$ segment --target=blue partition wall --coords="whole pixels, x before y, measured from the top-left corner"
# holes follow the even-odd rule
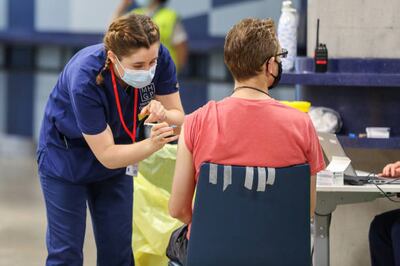
[[[343,127],[339,134],[346,135],[353,133],[357,136],[361,133],[365,133],[365,127],[390,127],[392,139],[388,140],[370,139],[358,139],[341,138],[342,143],[346,146],[351,147],[371,148],[400,149],[400,70],[400,59],[330,59],[328,73],[315,73],[313,67],[313,60],[309,58],[298,58],[297,63],[297,71],[286,75],[282,82],[297,84],[297,96],[299,100],[306,100],[311,102],[313,106],[323,106],[331,108],[339,112],[343,120]]]
[[[27,136],[31,136],[33,127],[33,102],[34,80],[34,73],[31,71],[33,66],[34,48],[22,45],[12,48],[9,45],[5,48],[5,65],[8,70],[7,76],[7,105],[6,110],[7,114],[6,121],[6,133]],[[8,2],[8,31],[24,33],[25,32],[33,32],[34,28],[34,0],[13,0]]]

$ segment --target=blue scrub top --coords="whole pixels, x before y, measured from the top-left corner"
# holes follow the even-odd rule
[[[125,173],[125,168],[111,170],[104,167],[96,158],[84,140],[82,134],[94,135],[102,132],[110,125],[116,144],[133,143],[124,130],[119,118],[109,70],[103,72],[104,82],[103,86],[96,85],[96,78],[106,62],[106,52],[103,44],[98,44],[82,49],[66,65],[50,95],[46,107],[41,129],[39,143],[37,152],[39,173],[46,176],[63,179],[75,183],[86,183],[101,180]],[[159,51],[155,75],[151,84],[143,88],[139,89],[138,112],[145,106],[157,95],[168,95],[178,91],[178,85],[176,75],[176,69],[167,49],[161,45]],[[132,131],[133,121],[134,88],[127,89],[118,84],[118,90],[125,122]]]

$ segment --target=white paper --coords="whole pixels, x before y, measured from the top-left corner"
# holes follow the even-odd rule
[[[332,159],[330,163],[326,169],[332,172],[343,172],[347,169],[351,162],[351,161],[348,157],[336,156],[332,156]]]
[[[320,171],[317,175],[317,184],[320,185],[343,185],[344,183],[344,172],[349,166],[351,162],[351,160],[347,157],[337,156],[333,156],[331,161],[326,170]]]

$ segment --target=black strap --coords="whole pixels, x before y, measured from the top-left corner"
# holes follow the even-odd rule
[[[272,98],[267,92],[261,89],[255,87],[247,86],[240,86],[235,88],[234,87],[234,92],[238,90],[246,88],[249,89],[255,90],[264,94]]]

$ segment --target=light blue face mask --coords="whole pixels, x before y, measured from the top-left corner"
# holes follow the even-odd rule
[[[148,70],[138,70],[128,69],[124,68],[118,58],[116,57],[119,64],[122,68],[124,71],[124,76],[123,74],[122,76],[117,67],[117,69],[118,73],[122,80],[127,84],[135,88],[142,88],[147,86],[150,85],[154,77],[156,69],[157,64],[155,64]]]

